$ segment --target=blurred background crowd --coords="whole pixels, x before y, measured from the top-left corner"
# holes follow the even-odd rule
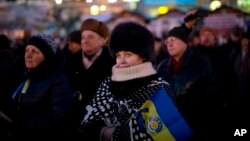
[[[94,18],[104,22],[108,25],[108,26],[111,31],[118,22],[131,20],[143,23],[154,33],[156,37],[161,38],[173,27],[183,22],[183,18],[186,12],[195,9],[200,9],[210,14],[195,27],[199,28],[204,25],[215,29],[221,34],[218,34],[220,43],[226,42],[227,39],[230,38],[231,34],[241,34],[242,30],[245,31],[250,25],[249,15],[250,9],[250,0],[167,0],[169,1],[163,0],[38,0],[34,1],[30,0],[0,0],[0,33],[6,34],[13,42],[18,44],[21,40],[26,38],[32,34],[39,32],[43,32],[53,34],[59,45],[64,41],[67,34],[75,29],[79,29],[82,21],[88,18]]]

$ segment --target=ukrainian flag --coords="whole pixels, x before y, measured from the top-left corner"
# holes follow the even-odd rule
[[[172,101],[167,93],[164,88],[161,88],[156,91],[154,95],[151,96],[149,100],[148,100],[141,106],[140,110],[140,114],[137,114],[137,118],[138,124],[141,130],[143,128],[147,130],[147,134],[148,132],[154,140],[155,141],[183,141],[192,135],[192,131]]]

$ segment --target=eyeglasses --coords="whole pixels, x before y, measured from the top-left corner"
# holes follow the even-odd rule
[[[164,41],[166,45],[167,44],[177,41],[175,40],[179,40],[175,37],[169,37]]]

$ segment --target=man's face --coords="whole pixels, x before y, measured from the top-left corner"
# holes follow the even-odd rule
[[[181,58],[187,47],[187,44],[178,38],[172,36],[168,37],[165,41],[165,44],[167,47],[168,52],[170,56],[175,58],[177,60]]]
[[[205,47],[209,48],[210,47],[215,47],[216,45],[216,38],[213,33],[208,31],[205,31],[201,33],[200,36],[200,44],[204,46]]]
[[[82,32],[81,47],[83,52],[88,55],[92,55],[99,51],[99,49],[101,49],[105,43],[105,39],[95,32],[90,30],[86,30]]]

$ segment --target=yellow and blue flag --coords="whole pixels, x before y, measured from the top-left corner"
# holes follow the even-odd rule
[[[172,101],[164,88],[159,88],[155,93],[155,94],[150,97],[140,108],[140,114],[137,114],[137,118],[138,124],[141,130],[142,129],[147,130],[147,133],[150,134],[154,141],[182,141],[186,139],[192,135],[192,131],[181,114],[179,112],[177,108]]]

